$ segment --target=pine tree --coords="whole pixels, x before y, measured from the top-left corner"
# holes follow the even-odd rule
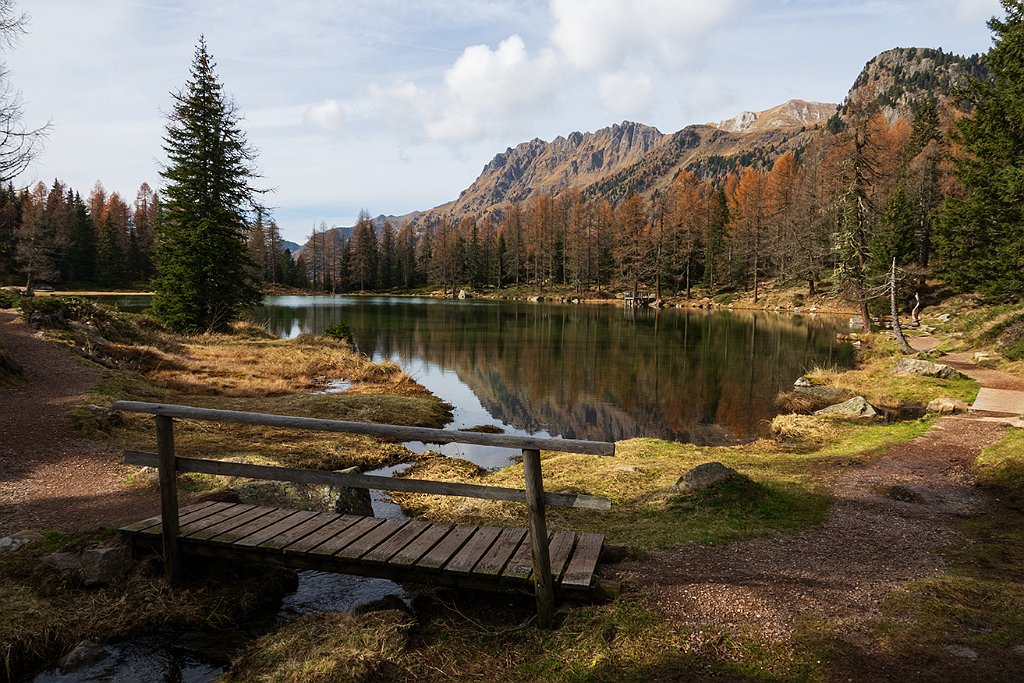
[[[174,107],[169,117],[163,144],[170,163],[160,172],[165,181],[158,232],[157,273],[154,284],[153,311],[175,329],[190,332],[224,329],[248,306],[258,303],[260,293],[252,277],[251,264],[246,251],[247,211],[254,203],[255,190],[251,184],[256,175],[252,165],[255,155],[239,126],[239,118],[233,103],[226,96],[214,70],[215,66],[201,36],[192,65],[191,77],[183,91],[173,94]]]
[[[951,283],[964,289],[978,288],[992,300],[1007,301],[1024,297],[1024,206],[1020,199],[1024,194],[1024,59],[1024,3],[1019,0],[1001,0],[1006,19],[992,18],[987,24],[994,34],[994,45],[985,60],[991,74],[988,79],[971,82],[966,91],[966,99],[973,109],[973,114],[958,121],[953,137],[962,145],[965,154],[955,159],[955,173],[963,187],[964,195],[947,199],[937,240],[943,272]]]

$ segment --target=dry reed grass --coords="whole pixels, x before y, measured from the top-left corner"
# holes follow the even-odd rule
[[[409,615],[399,610],[387,610],[360,614],[334,613],[307,615],[290,622],[277,631],[257,640],[234,662],[231,670],[221,681],[258,681],[281,683],[313,683],[335,681],[370,681],[393,680],[398,668],[396,664],[406,652],[413,621]]]
[[[219,564],[210,566],[198,589],[170,587],[160,576],[154,559],[136,565],[130,575],[101,588],[82,589],[73,575],[59,573],[43,564],[43,558],[54,550],[72,551],[112,542],[108,534],[81,534],[65,538],[51,535],[47,541],[35,543],[16,553],[0,555],[0,573],[4,578],[0,593],[0,679],[15,680],[58,658],[84,639],[115,639],[163,627],[192,628],[223,628],[262,611],[280,599],[286,586],[280,573],[258,568],[242,568]]]

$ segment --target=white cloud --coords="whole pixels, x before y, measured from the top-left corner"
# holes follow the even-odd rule
[[[576,68],[585,69],[619,66],[626,59],[656,59],[676,65],[687,62],[693,42],[728,16],[736,4],[735,0],[718,0],[714,3],[703,0],[551,0],[551,11],[555,23],[551,35],[552,42]]]
[[[603,75],[599,81],[599,91],[602,101],[611,109],[620,114],[627,115],[634,115],[645,111],[650,103],[653,92],[653,84],[650,77],[645,73],[632,74],[620,72]]]
[[[495,129],[497,122],[539,103],[548,97],[557,77],[557,67],[553,53],[547,49],[541,50],[536,57],[530,57],[522,37],[514,35],[501,42],[495,50],[485,45],[468,46],[444,75],[444,95],[445,105],[439,117],[427,123],[425,128],[429,137],[436,141],[460,143],[476,139],[481,135]]]
[[[333,132],[337,131],[341,126],[343,119],[343,105],[336,100],[332,99],[327,99],[308,108],[304,117],[305,121],[326,131]]]

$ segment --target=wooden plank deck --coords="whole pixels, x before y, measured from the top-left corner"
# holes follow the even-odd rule
[[[437,524],[419,520],[392,520],[226,503],[200,503],[179,510],[179,542],[184,553],[230,558],[339,573],[379,577],[432,585],[463,586],[480,590],[533,593],[531,543],[526,529]],[[560,531],[548,535],[550,560],[556,591],[565,597],[588,598],[594,592],[594,576],[604,539],[600,534]],[[159,515],[124,527],[120,531],[138,545],[160,547],[162,528]]]

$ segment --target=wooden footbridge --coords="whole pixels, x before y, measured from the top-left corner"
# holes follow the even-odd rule
[[[121,528],[135,545],[157,548],[163,555],[166,579],[175,583],[182,578],[184,558],[189,555],[217,557],[428,584],[504,592],[529,592],[536,596],[539,625],[551,625],[556,598],[589,599],[600,590],[594,578],[605,538],[599,534],[562,531],[548,534],[545,518],[545,505],[608,509],[611,502],[594,496],[544,492],[539,450],[613,456],[615,445],[610,443],[500,435],[195,408],[175,405],[120,401],[112,406],[117,410],[153,414],[156,422],[157,453],[125,452],[125,463],[158,467],[162,514]],[[267,466],[178,457],[174,445],[174,419],[184,419],[366,434],[404,441],[436,443],[464,443],[522,449],[526,490],[485,486]],[[303,483],[448,495],[527,503],[530,523],[528,529],[430,523],[422,520],[395,520],[219,502],[200,503],[178,510],[176,473],[192,472]]]

